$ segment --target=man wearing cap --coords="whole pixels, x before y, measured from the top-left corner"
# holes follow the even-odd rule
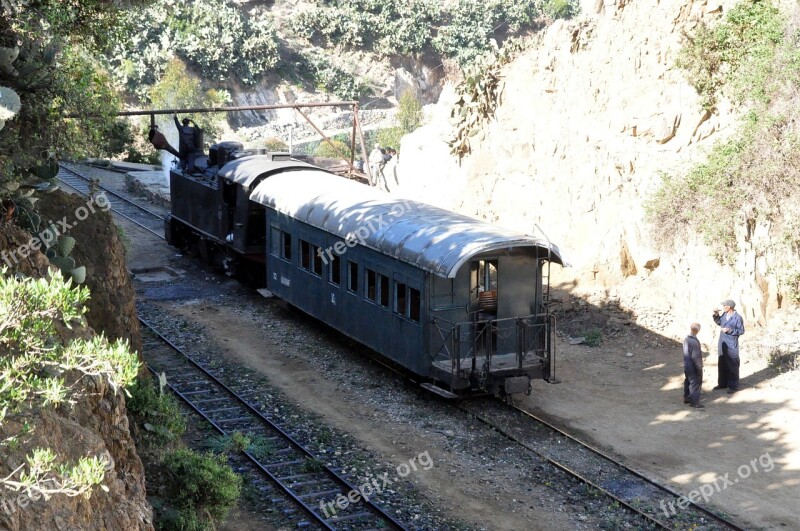
[[[729,394],[737,392],[739,385],[739,368],[740,364],[738,339],[744,332],[743,320],[739,314],[735,312],[735,302],[729,299],[722,302],[723,310],[721,316],[719,310],[714,310],[713,319],[715,323],[721,327],[718,345],[718,385],[713,389],[722,389],[727,387]]]
[[[697,336],[701,326],[699,323],[692,323],[690,327],[690,333],[685,339],[683,343],[683,354],[685,381],[684,382],[684,402],[694,408],[705,408],[700,402],[700,390],[702,386],[703,372],[703,365],[701,345]]]

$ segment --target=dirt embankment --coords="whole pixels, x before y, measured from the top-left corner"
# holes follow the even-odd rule
[[[86,266],[86,286],[90,289],[91,297],[88,305],[87,320],[95,331],[104,333],[109,340],[126,339],[134,350],[141,352],[140,328],[135,306],[135,295],[126,264],[125,250],[120,238],[119,230],[114,222],[106,202],[101,199],[92,202],[80,196],[55,192],[43,196],[39,202],[43,220],[52,220],[60,230],[68,224],[70,228],[64,233],[75,238],[76,244],[70,255],[78,265]]]
[[[115,529],[126,530],[152,530],[152,510],[146,499],[143,468],[130,434],[124,397],[118,390],[114,391],[104,378],[84,376],[79,383],[83,390],[75,404],[67,404],[56,409],[34,410],[23,416],[8,415],[0,424],[0,442],[19,435],[18,443],[0,446],[0,476],[5,477],[25,462],[25,457],[36,447],[52,448],[61,462],[73,462],[88,455],[106,456],[110,464],[102,483],[107,489],[94,488],[90,497],[57,494],[47,500],[4,489],[0,494],[0,530],[68,529],[95,530]],[[126,338],[138,349],[140,344],[133,294],[124,259],[124,252],[109,214],[98,210],[81,220],[84,200],[58,193],[49,196],[40,204],[44,219],[61,220],[76,224],[69,233],[78,240],[72,256],[88,269],[87,286],[92,290],[88,321],[93,330],[78,326],[64,333],[82,337],[101,331],[111,338]],[[10,272],[35,277],[45,276],[50,268],[48,259],[38,250],[27,251],[32,235],[12,225],[2,224],[0,228],[0,250],[2,263]],[[76,384],[74,375],[66,374],[67,384]],[[9,354],[4,350],[0,350],[0,356]]]

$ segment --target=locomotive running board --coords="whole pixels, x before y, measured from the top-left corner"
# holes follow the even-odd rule
[[[442,388],[430,383],[423,383],[419,385],[424,389],[438,395],[448,399],[457,399],[461,397]]]

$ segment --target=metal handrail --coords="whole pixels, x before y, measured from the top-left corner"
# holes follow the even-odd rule
[[[554,361],[555,353],[555,345],[553,338],[555,327],[555,316],[549,313],[538,313],[529,315],[498,319],[489,319],[478,321],[453,322],[446,319],[433,317],[432,322],[436,327],[442,341],[442,346],[435,357],[446,356],[450,359],[451,373],[458,378],[468,375],[469,371],[462,368],[463,361],[471,358],[476,359],[480,345],[484,345],[483,353],[484,361],[482,369],[489,370],[494,351],[490,343],[492,335],[486,333],[507,329],[503,324],[513,323],[513,327],[516,332],[516,354],[520,368],[531,352],[540,361]],[[528,348],[528,330],[535,328],[545,332],[543,349]],[[461,331],[463,326],[468,326],[470,340],[467,350],[461,348]],[[500,339],[507,339],[512,336],[508,335]],[[477,369],[474,363],[470,370]],[[538,354],[541,349],[544,354]]]

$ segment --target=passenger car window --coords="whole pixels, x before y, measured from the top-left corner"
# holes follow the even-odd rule
[[[307,242],[303,240],[300,240],[300,248],[301,256],[300,267],[305,270],[310,271],[311,263],[311,245]]]
[[[365,268],[366,274],[366,298],[373,301],[377,301],[377,274],[372,270],[368,268]]]
[[[341,281],[341,260],[337,254],[333,253],[329,262],[329,281],[334,284],[340,285]]]
[[[358,264],[352,261],[348,261],[348,271],[349,275],[348,282],[348,290],[354,293],[358,293]]]

